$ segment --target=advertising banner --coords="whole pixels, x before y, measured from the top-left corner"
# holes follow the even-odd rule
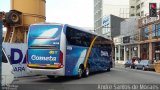
[[[27,43],[12,43],[14,44],[10,43],[2,43],[2,45],[7,55],[10,59],[10,62],[13,67],[14,75],[16,77],[28,76],[27,72],[26,71],[27,66],[26,65],[26,60],[25,56],[27,51]]]

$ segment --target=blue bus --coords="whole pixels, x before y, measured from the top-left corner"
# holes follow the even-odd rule
[[[108,39],[105,38],[95,33],[76,27],[67,24],[49,23],[40,23],[38,24],[34,24],[29,27],[28,38],[27,42],[28,40],[27,62],[28,72],[33,74],[46,75],[50,78],[52,78],[56,76],[75,76],[79,77],[79,78],[88,76],[91,72],[99,71],[101,70],[105,70],[109,71],[112,66],[112,44],[113,44],[112,40]]]

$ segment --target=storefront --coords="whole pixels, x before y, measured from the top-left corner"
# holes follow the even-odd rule
[[[130,51],[130,47],[131,46],[127,45],[125,47],[125,53],[126,57],[124,56],[126,58],[123,58],[127,60],[131,59],[131,58],[130,54],[131,56]]]
[[[153,52],[153,60],[157,60],[156,61],[160,60],[160,42],[154,42],[153,44],[152,42]]]
[[[125,53],[126,56],[123,56],[126,57],[127,60],[130,60],[134,57],[138,57],[138,45],[134,44],[129,44],[131,45],[126,45],[125,47],[125,51],[126,55]]]
[[[140,47],[140,58],[143,59],[149,59],[149,44],[147,43],[143,44],[141,44]]]
[[[124,60],[124,46],[122,44],[122,39],[121,38],[123,37],[116,37],[114,38],[115,50],[115,58],[114,58],[116,63],[119,62],[117,63],[122,63]]]
[[[133,37],[129,36],[126,36],[124,37],[123,38],[124,53],[124,61],[130,60],[134,57],[138,57],[138,44],[136,44],[136,41],[131,38]]]
[[[140,19],[139,18],[138,24],[139,26],[138,27],[140,31],[139,38],[140,36],[140,42],[139,40],[140,48],[140,57],[141,59],[154,60],[160,60],[160,19],[159,17],[155,18],[150,18],[149,16],[145,16],[147,17],[144,17]]]

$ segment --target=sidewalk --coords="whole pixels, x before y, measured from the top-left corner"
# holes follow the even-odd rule
[[[124,66],[124,64],[119,63],[115,63],[115,68],[123,68]]]

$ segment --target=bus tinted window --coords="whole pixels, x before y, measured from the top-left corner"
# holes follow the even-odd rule
[[[7,59],[3,51],[2,52],[2,62],[4,63],[8,63]]]
[[[90,45],[92,40],[93,40],[94,35],[92,35],[89,33],[85,32],[75,29],[68,27],[67,28],[66,34],[67,40],[69,45],[73,45],[80,46],[89,47],[89,45]]]
[[[97,37],[97,39],[96,39],[94,44],[93,47],[96,48],[111,48],[111,41],[108,40],[102,37]]]

